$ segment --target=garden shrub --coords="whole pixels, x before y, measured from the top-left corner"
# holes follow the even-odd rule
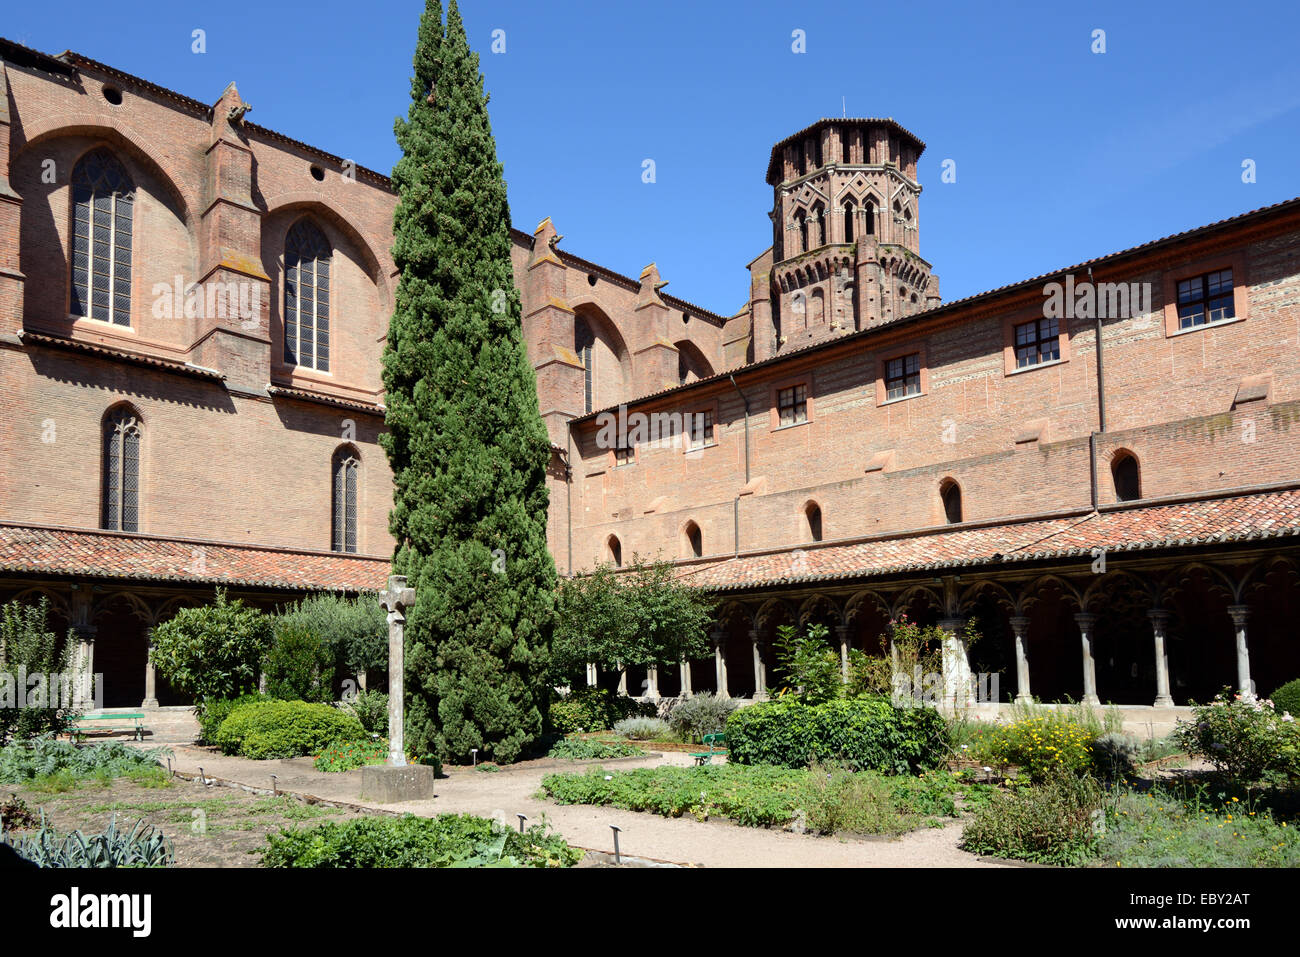
[[[378,691],[362,691],[351,697],[345,699],[346,708],[354,713],[367,733],[388,737],[389,697],[387,693]]]
[[[269,835],[260,859],[263,867],[337,868],[411,868],[501,866],[514,867],[569,867],[581,860],[584,852],[570,847],[559,835],[550,834],[544,825],[534,825],[521,833],[503,824],[470,815],[445,814],[432,818],[414,817],[363,817],[343,822],[330,822],[307,829],[282,830],[278,835]]]
[[[16,840],[12,845],[18,856],[40,867],[55,868],[163,867],[175,862],[173,843],[143,819],[139,819],[129,832],[118,830],[115,815],[103,831],[87,835],[79,830],[60,836],[56,829],[47,823],[42,812],[39,830]]]
[[[1019,788],[1012,792],[997,792],[989,803],[977,809],[964,830],[960,847],[973,853],[1050,864],[1077,865],[1094,856],[1102,832],[1101,789],[1093,778],[1058,767],[1051,770],[1043,785]]]
[[[550,750],[548,756],[554,758],[578,760],[593,759],[609,759],[645,755],[645,751],[631,744],[620,742],[603,742],[577,737],[566,737],[555,744]]]
[[[653,740],[666,738],[672,733],[669,723],[663,719],[655,717],[633,717],[614,722],[613,731],[627,738],[635,740]]]
[[[362,740],[339,742],[328,746],[314,759],[314,766],[317,770],[325,772],[344,772],[365,766],[385,763],[389,753],[389,742],[385,739],[366,738]]]
[[[251,702],[237,706],[218,728],[215,743],[227,754],[239,754],[252,759],[288,758],[317,753],[334,743],[365,738],[365,733],[356,717],[330,705],[297,701],[265,700]]]
[[[1202,757],[1213,765],[1217,771],[1242,784],[1254,783],[1268,772],[1282,773],[1294,778],[1300,776],[1300,723],[1294,716],[1276,710],[1271,701],[1258,699],[1252,694],[1235,694],[1225,691],[1208,705],[1194,707],[1192,721],[1179,723],[1173,735],[1189,754]]]
[[[564,697],[555,699],[550,705],[549,716],[551,727],[562,734],[569,734],[580,731],[609,731],[617,721],[631,717],[655,717],[658,709],[652,704],[639,702],[627,695],[611,694],[608,690],[595,687],[573,689]]]
[[[290,618],[277,621],[274,632],[274,641],[263,662],[267,693],[273,698],[323,703],[332,702],[335,671],[335,653],[323,636],[306,624]]]
[[[1142,751],[1142,745],[1134,738],[1124,734],[1106,733],[1095,739],[1092,744],[1092,771],[1102,781],[1121,781],[1130,779],[1135,772],[1135,763]]]
[[[27,701],[26,707],[18,707],[20,691],[26,699],[33,689],[17,687],[18,675],[67,675],[71,684],[78,679],[70,671],[74,646],[71,638],[62,643],[54,632],[47,630],[48,600],[43,597],[37,604],[31,605],[13,601],[0,606],[0,744],[13,739],[29,739],[48,733],[58,734],[66,731],[77,712],[71,707],[72,687],[46,688],[44,702]],[[54,707],[36,707],[35,704],[48,704]]]
[[[937,766],[947,754],[947,730],[944,718],[936,709],[920,707],[897,707],[883,696],[833,700],[817,705],[805,705],[787,698],[735,710],[727,720],[726,729],[729,761],[741,764],[769,764],[801,769],[815,762],[840,762],[856,770],[872,770],[887,774],[908,774]]]
[[[271,700],[269,696],[256,693],[251,693],[234,698],[204,698],[195,708],[195,714],[200,727],[200,744],[216,745],[216,733],[222,723],[237,706],[255,701]]]
[[[901,800],[884,778],[872,772],[856,773],[842,766],[828,767],[814,765],[809,770],[800,798],[807,828],[821,834],[849,833],[866,834],[901,833],[919,826],[921,818],[906,799]]]
[[[362,672],[386,669],[388,653],[388,629],[386,615],[374,593],[364,593],[352,599],[337,594],[323,593],[306,597],[279,612],[276,622],[277,628],[301,629],[313,635],[329,650],[336,674],[349,676]]]
[[[1093,766],[1092,746],[1097,737],[1093,732],[1062,715],[1039,715],[997,727],[983,743],[983,754],[987,760],[1017,766],[1035,782],[1039,782],[1058,769],[1081,773]]]
[[[1270,695],[1275,710],[1280,713],[1287,713],[1296,719],[1300,719],[1300,677],[1281,686]]]
[[[668,713],[666,719],[673,732],[686,741],[700,741],[704,734],[723,732],[726,728],[729,716],[739,707],[739,703],[731,698],[710,693],[704,693],[677,700]]]
[[[27,741],[15,741],[0,749],[0,782],[22,784],[34,779],[63,774],[72,779],[93,776],[116,777],[158,767],[160,762],[169,752],[164,748],[144,749],[131,747],[119,741],[101,743],[83,747],[66,740],[58,740],[49,735]]]
[[[255,609],[246,608],[239,599],[228,600],[225,591],[218,589],[214,604],[179,610],[173,618],[155,627],[152,632],[150,658],[160,676],[179,692],[192,695],[195,700],[206,698],[233,698],[254,691],[257,684],[258,666],[271,642],[271,618]]]

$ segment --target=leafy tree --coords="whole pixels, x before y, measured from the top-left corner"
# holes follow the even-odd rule
[[[172,619],[153,628],[150,658],[158,673],[178,691],[190,694],[199,700],[206,697],[231,698],[256,690],[259,664],[271,642],[272,618],[255,609],[245,607],[240,599],[228,600],[224,590],[218,589],[214,604],[180,610]]]
[[[646,563],[636,558],[626,570],[618,571],[603,564],[587,575],[562,581],[559,588],[556,630],[552,650],[557,680],[575,678],[589,661],[610,669],[632,665],[667,665],[708,655],[710,648],[707,635],[713,601],[708,595],[675,579],[673,566],[667,562]]]
[[[845,693],[839,653],[829,645],[828,630],[824,624],[811,624],[805,633],[789,624],[778,627],[776,639],[773,644],[781,670],[804,703],[814,705],[840,697]]]
[[[350,675],[359,672],[386,668],[388,652],[386,615],[374,593],[364,593],[352,599],[336,594],[324,593],[307,597],[285,608],[278,616],[277,629],[289,623],[314,633],[331,651],[335,672]]]
[[[29,739],[48,732],[59,733],[66,729],[77,712],[72,706],[80,677],[71,671],[74,644],[71,635],[63,644],[47,626],[49,600],[42,598],[34,605],[12,601],[0,607],[0,745],[11,739]],[[43,696],[46,707],[34,706],[33,694]],[[28,676],[44,676],[40,685],[28,684]],[[55,688],[49,678],[56,674],[59,686]],[[69,678],[68,688],[62,685],[63,675]],[[18,708],[20,695],[27,706]]]
[[[408,118],[395,124],[402,155],[392,175],[400,200],[395,214],[393,255],[400,277],[383,360],[388,432],[381,438],[395,477],[390,529],[397,542],[393,571],[406,575],[419,600],[407,619],[405,740],[414,752],[464,760],[475,747],[483,757],[507,763],[540,734],[550,693],[547,682],[556,572],[546,542],[548,435],[540,415],[534,373],[523,344],[520,301],[511,269],[510,217],[501,165],[497,159],[476,55],[470,51],[458,7],[451,2],[444,29],[440,2],[429,0],[419,26]]]
[[[263,664],[267,694],[276,699],[326,703],[333,700],[333,682],[335,674],[335,656],[330,644],[308,625],[293,619],[280,619],[275,626],[273,643]]]

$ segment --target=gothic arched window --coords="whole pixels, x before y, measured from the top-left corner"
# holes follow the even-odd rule
[[[125,169],[109,150],[101,148],[88,153],[77,162],[72,174],[72,279],[71,310],[74,315],[130,327],[133,208],[134,186]]]
[[[332,510],[332,551],[354,553],[357,549],[357,512],[359,460],[355,450],[345,445],[335,452],[332,465],[333,477]]]
[[[119,406],[108,413],[103,420],[103,490],[102,527],[108,530],[134,532],[139,530],[140,453],[142,430],[138,416],[130,406]]]
[[[331,247],[321,230],[309,220],[303,219],[294,224],[288,232],[285,243],[284,332],[284,361],[289,364],[324,371],[329,371],[329,320]]]
[[[1120,451],[1112,461],[1111,468],[1116,497],[1118,501],[1133,501],[1141,498],[1140,479],[1140,468],[1136,457],[1127,451]]]
[[[945,517],[947,524],[957,524],[963,522],[963,510],[961,489],[957,482],[951,479],[946,479],[941,485],[940,491]]]
[[[589,323],[583,317],[576,317],[574,325],[574,351],[578,356],[584,368],[584,411],[588,413],[593,411],[593,350],[595,338]]]
[[[855,240],[855,218],[857,211],[856,203],[850,198],[845,201],[843,208],[844,244],[852,244]]]

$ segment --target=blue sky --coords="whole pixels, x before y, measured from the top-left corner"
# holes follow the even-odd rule
[[[1125,3],[1017,5],[724,2],[468,2],[462,9],[484,72],[515,225],[528,231],[550,214],[573,253],[634,276],[655,260],[674,295],[729,315],[747,299],[746,263],[770,244],[771,191],[763,179],[772,144],[823,116],[891,116],[927,143],[921,162],[920,251],[937,269],[947,301],[1300,195],[1300,59],[1294,52],[1300,16],[1294,3]],[[233,79],[254,109],[249,119],[386,173],[397,158],[392,119],[408,109],[410,64],[422,0],[325,0],[247,5],[238,13],[213,5],[72,0],[59,4],[10,4],[0,33],[46,52],[76,51],[208,103]],[[490,53],[493,30],[505,30],[505,53]],[[191,52],[194,29],[206,31],[206,53]],[[642,162],[655,160],[656,183],[642,183]],[[945,159],[955,161],[956,183],[940,181]],[[794,30],[806,31],[806,53],[792,52]],[[1255,162],[1256,183],[1242,183],[1242,162]],[[1105,53],[1091,52],[1096,29],[1105,30]]]

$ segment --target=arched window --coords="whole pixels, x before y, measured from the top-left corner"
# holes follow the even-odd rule
[[[285,241],[284,342],[284,361],[289,364],[324,371],[329,371],[329,321],[331,248],[322,231],[308,219],[301,219],[291,227]]]
[[[941,497],[945,515],[945,519],[948,524],[962,523],[963,519],[962,492],[959,485],[953,479],[945,479],[940,488]]]
[[[333,482],[332,505],[332,550],[338,552],[356,553],[357,549],[357,514],[359,459],[355,450],[349,446],[343,446],[335,452],[332,465]]]
[[[1116,497],[1118,501],[1133,501],[1141,498],[1140,475],[1139,463],[1134,455],[1126,451],[1121,451],[1114,456],[1111,465],[1111,469]]]
[[[809,219],[809,240],[812,244],[811,248],[815,248],[824,244],[828,240],[825,233],[826,221],[823,205],[819,202],[812,207]]]
[[[588,321],[581,317],[575,317],[574,328],[574,351],[578,356],[584,368],[584,411],[588,413],[593,411],[593,349],[595,338]]]
[[[616,567],[622,567],[622,554],[621,543],[616,536],[611,535],[607,541],[608,557],[610,562]]]
[[[809,540],[817,542],[822,540],[822,512],[817,502],[809,502],[805,507],[804,512],[806,523],[806,532]]]
[[[685,527],[684,532],[684,536],[686,549],[690,556],[697,557],[702,556],[702,534],[699,526],[693,521],[689,521]]]
[[[855,202],[851,198],[845,200],[843,207],[843,225],[844,243],[849,244],[855,242],[855,220],[857,209]]]
[[[130,327],[133,208],[134,185],[126,171],[109,150],[100,148],[83,156],[74,167],[72,179],[73,222],[72,227],[72,279],[71,310],[72,314]]]
[[[139,508],[141,425],[136,412],[128,406],[119,406],[108,413],[103,420],[103,494],[102,527],[109,530],[135,532],[139,530]]]
[[[844,286],[843,292],[844,306],[844,312],[847,328],[856,330],[858,327],[858,311],[856,299],[856,290],[854,284],[849,283]]]
[[[809,230],[808,226],[807,215],[803,209],[800,209],[795,212],[793,219],[797,229],[800,244],[797,253],[807,252],[809,249]]]
[[[875,203],[869,199],[864,206],[864,233],[872,236],[875,232]]]

